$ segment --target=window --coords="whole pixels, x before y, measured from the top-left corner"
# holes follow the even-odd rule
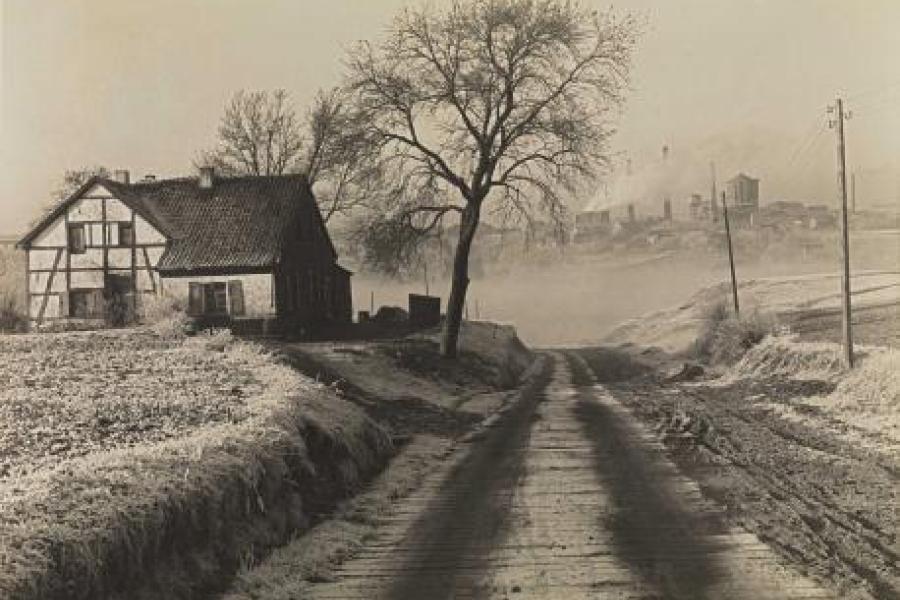
[[[226,284],[223,282],[212,283],[204,284],[204,310],[204,314],[213,315],[222,315],[227,314],[227,297]]]
[[[132,246],[134,243],[134,228],[132,223],[128,222],[118,222],[118,246]]]
[[[102,290],[72,290],[69,294],[69,316],[76,318],[88,318],[95,317],[102,314],[103,302]]]
[[[86,247],[85,229],[83,224],[70,224],[68,227],[68,244],[69,252],[73,254],[80,254],[85,253]]]
[[[189,313],[192,315],[224,315],[228,314],[228,294],[226,283],[222,282],[204,283],[191,282],[189,285]],[[243,311],[243,297],[241,292],[240,307],[242,313]],[[231,306],[235,307],[234,302]]]
[[[188,312],[192,315],[199,315],[203,313],[203,284],[191,282],[189,285],[189,295]]]
[[[242,282],[238,280],[228,281],[228,294],[230,302],[230,312],[232,316],[243,316],[245,312],[244,295],[243,296]]]

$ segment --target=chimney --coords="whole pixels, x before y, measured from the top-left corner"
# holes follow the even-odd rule
[[[630,223],[634,223],[636,221],[636,217],[635,208],[633,204],[629,204],[627,207],[628,213],[628,219]]]
[[[113,179],[120,183],[126,184],[130,184],[130,174],[128,170],[122,169],[118,169],[114,171]]]
[[[206,166],[199,169],[199,187],[202,189],[212,189],[214,180],[214,168],[210,166]]]
[[[664,219],[668,221],[672,221],[672,206],[671,199],[667,198],[664,201]]]

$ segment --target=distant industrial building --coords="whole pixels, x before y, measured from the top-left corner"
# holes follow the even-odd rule
[[[691,196],[689,204],[689,213],[691,220],[710,220],[710,204],[704,200],[700,194],[694,192]]]
[[[759,180],[741,173],[726,182],[726,201],[729,212],[729,218],[732,224],[737,227],[752,227],[757,222],[759,211]]]

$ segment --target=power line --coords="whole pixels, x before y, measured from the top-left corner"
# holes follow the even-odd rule
[[[896,88],[900,88],[900,81],[895,81],[895,82],[861,91],[853,94],[848,95],[844,98],[847,100],[856,100],[863,96],[876,95],[884,93],[889,90],[892,90]]]

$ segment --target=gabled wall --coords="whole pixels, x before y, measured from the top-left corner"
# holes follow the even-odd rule
[[[88,291],[99,313],[103,308],[106,283],[111,275],[120,275],[131,279],[131,283],[127,301],[136,308],[139,295],[158,291],[159,281],[154,269],[165,249],[166,237],[141,216],[115,197],[103,186],[99,184],[87,190],[33,240],[27,250],[28,294],[29,321],[32,327],[40,327],[71,318],[72,292]],[[83,253],[71,253],[69,247],[69,230],[71,225],[83,225],[86,246]],[[119,237],[119,222],[130,226],[134,234],[133,244],[121,245]]]

